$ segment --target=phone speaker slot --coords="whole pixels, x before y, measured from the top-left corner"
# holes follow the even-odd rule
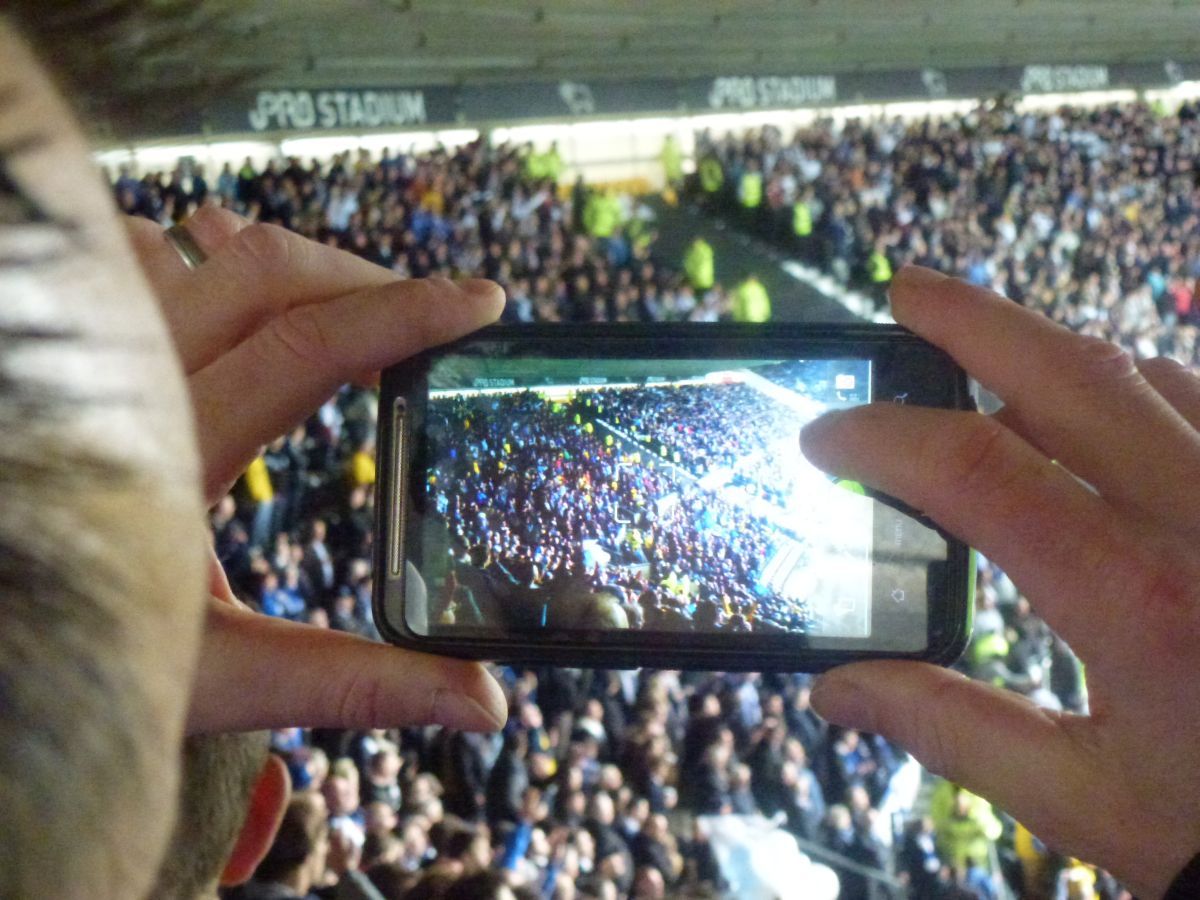
[[[393,407],[391,471],[394,475],[391,483],[390,510],[391,539],[388,550],[389,554],[389,573],[392,578],[399,578],[402,573],[403,553],[406,522],[406,511],[405,494],[408,484],[408,456],[406,452],[408,408],[404,400],[397,398]]]

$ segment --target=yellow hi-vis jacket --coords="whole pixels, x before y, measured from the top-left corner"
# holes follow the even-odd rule
[[[799,237],[807,237],[811,235],[813,231],[813,220],[812,213],[807,203],[803,201],[796,201],[793,208],[793,229],[795,234]]]
[[[697,238],[690,246],[685,255],[683,263],[685,273],[692,288],[697,291],[706,291],[713,286],[715,279],[715,271],[714,252],[711,246],[703,239]]]
[[[738,191],[739,201],[744,208],[756,208],[761,204],[763,196],[763,177],[760,172],[748,171],[742,174]]]
[[[893,271],[891,264],[886,255],[878,251],[874,251],[868,259],[867,266],[870,279],[873,283],[880,284],[888,282],[892,279]]]
[[[733,301],[733,318],[739,322],[766,322],[770,317],[771,309],[770,302],[766,289],[756,278],[750,277],[740,284],[735,291]]]

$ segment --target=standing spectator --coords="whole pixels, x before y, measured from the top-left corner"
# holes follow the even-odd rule
[[[524,792],[529,785],[529,776],[525,763],[528,753],[528,736],[523,730],[514,728],[506,733],[503,747],[488,778],[486,790],[486,814],[488,822],[493,828],[506,823],[515,824],[518,820]]]
[[[765,288],[758,279],[757,274],[751,273],[735,290],[733,296],[733,317],[736,322],[753,322],[758,323],[767,321],[771,315],[771,306],[769,297]]]
[[[335,567],[332,555],[325,543],[327,528],[323,519],[314,519],[309,523],[307,541],[304,547],[301,565],[310,582],[315,588],[318,598],[324,601],[328,600],[335,584]]]

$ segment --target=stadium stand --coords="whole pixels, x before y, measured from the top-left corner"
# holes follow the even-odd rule
[[[277,224],[350,251],[408,277],[477,275],[499,281],[508,294],[507,321],[707,321],[728,316],[729,303],[719,284],[696,292],[679,273],[655,260],[653,224],[626,194],[618,195],[612,187],[590,189],[579,183],[563,197],[555,181],[529,162],[539,156],[526,147],[490,147],[479,141],[448,150],[418,155],[386,155],[375,161],[366,153],[343,153],[326,163],[315,161],[306,166],[294,158],[258,171],[248,162],[236,173],[227,165],[211,186],[202,172],[151,173],[140,179],[123,170],[113,184],[121,209],[169,224],[208,199],[237,209],[255,221]]]
[[[985,897],[1038,871],[1049,880],[1070,869],[984,801],[943,783],[917,810],[911,758],[879,737],[828,727],[808,707],[808,676],[502,670],[512,716],[502,736],[415,729],[388,732],[278,731],[271,738],[300,791],[324,795],[335,853],[323,877],[328,890],[361,871],[384,898],[439,896],[451,887],[487,892],[503,881],[520,897],[716,896],[722,875],[694,817],[727,811],[771,814],[840,874],[843,897],[883,896],[903,884],[912,898]],[[802,131],[786,146],[771,128],[744,139],[705,139],[703,160],[718,160],[734,192],[706,198],[735,216],[740,165],[753,157],[767,174],[760,208],[741,222],[767,236],[788,241],[848,280],[867,278],[871,248],[882,247],[892,268],[908,260],[943,266],[989,284],[1022,288],[1020,299],[1063,298],[1046,309],[1074,325],[1175,353],[1190,348],[1191,312],[1181,299],[1196,245],[1184,235],[1168,258],[1152,260],[1137,248],[1187,225],[1194,196],[1181,172],[1172,193],[1182,219],[1158,222],[1144,205],[1147,175],[1176,158],[1165,150],[1126,172],[1097,148],[1121,147],[1120,127],[1152,128],[1140,109],[1026,118],[998,112],[943,125],[861,124]],[[475,144],[419,156],[359,157],[223,171],[211,186],[200,173],[119,177],[112,186],[123,209],[167,224],[212,201],[358,253],[403,275],[486,275],[506,285],[509,321],[710,319],[728,316],[729,304],[717,286],[696,295],[685,278],[653,260],[654,235],[609,196],[580,184],[561,194],[549,179],[532,177],[519,149]],[[457,545],[466,569],[499,564],[526,587],[571,572],[582,539],[608,530],[624,536],[627,567],[616,579],[625,622],[684,628],[699,614],[734,629],[761,627],[774,614],[782,627],[803,627],[806,613],[726,593],[688,607],[686,586],[705,564],[694,548],[721,541],[680,517],[677,530],[647,543],[634,518],[618,529],[614,521],[664,470],[626,465],[614,479],[613,448],[580,428],[575,446],[539,454],[539,421],[553,412],[529,396],[508,395],[484,412],[458,399],[439,421],[514,422],[512,430],[476,433],[489,465],[440,472],[433,502],[458,526]],[[294,434],[273,443],[211,517],[218,553],[240,598],[267,613],[370,636],[374,393],[347,386]],[[1019,691],[1052,709],[1086,710],[1086,690],[1078,663],[999,570],[985,563],[980,573],[976,638],[962,665],[970,674]],[[785,474],[773,471],[755,443],[766,424],[748,407],[742,428],[714,436],[681,434],[665,416],[603,390],[591,399],[682,468],[702,471],[716,446],[747,487],[770,501]],[[594,485],[586,509],[557,495],[509,496],[487,515],[466,497],[487,482],[492,497],[503,497],[501,466],[537,460]],[[441,601],[443,616],[469,616],[473,598],[451,584]],[[1032,165],[1044,168],[1037,199],[1003,181]],[[753,526],[736,521],[743,543],[729,558],[764,552]],[[668,404],[687,404],[704,421],[705,391],[680,389]],[[1186,118],[1152,126],[1195,141],[1194,122]],[[228,897],[265,897],[265,875]],[[1109,215],[1121,200],[1116,234],[1088,226]],[[809,235],[792,230],[801,201],[812,216]],[[1028,285],[1017,277],[1017,259],[1038,261]],[[1106,873],[1087,871],[1107,896],[1119,896]],[[583,215],[592,197],[602,197],[608,209]],[[1073,227],[1078,244],[1059,238],[1061,226]],[[1143,299],[1115,300],[1122,285]],[[957,180],[938,183],[939,166]]]
[[[1083,333],[1118,342],[1142,358],[1167,355],[1195,368],[1200,310],[1200,194],[1193,160],[1200,151],[1200,106],[1186,103],[1172,116],[1143,104],[1022,113],[1001,102],[942,120],[849,121],[841,129],[826,121],[786,136],[770,125],[746,134],[698,135],[699,172],[690,194],[740,227],[780,245],[840,280],[870,290],[881,304],[892,273],[906,262],[925,265],[989,287]]]

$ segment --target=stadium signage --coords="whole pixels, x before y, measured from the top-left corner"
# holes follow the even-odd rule
[[[721,109],[786,108],[831,102],[837,99],[837,81],[833,76],[743,77],[720,77],[713,79],[708,95],[708,104],[711,109]]]
[[[312,92],[308,91],[276,90],[258,92],[253,106],[248,110],[247,121],[253,131],[295,130],[400,127],[423,124],[428,122],[424,92],[420,90],[336,90]]]
[[[1109,70],[1108,66],[1071,65],[1073,66],[1026,66],[1022,72],[1021,91],[1025,93],[1043,93],[1106,90],[1110,85]]]
[[[218,104],[174,125],[178,134],[292,134],[451,125],[487,126],[494,124],[573,118],[815,107],[835,103],[876,103],[904,100],[983,97],[1000,93],[1050,93],[1167,86],[1200,77],[1200,60],[1173,60],[1144,63],[938,68],[847,72],[833,75],[722,75],[673,79],[606,79],[460,85],[372,86],[303,89],[288,86],[231,94]],[[165,137],[163,121],[147,121],[148,136]]]

